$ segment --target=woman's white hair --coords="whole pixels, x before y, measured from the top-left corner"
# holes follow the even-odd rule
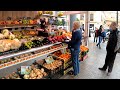
[[[80,22],[79,21],[75,21],[74,20],[73,25],[75,29],[79,29],[80,27]]]

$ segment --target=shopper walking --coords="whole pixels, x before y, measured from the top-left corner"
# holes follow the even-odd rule
[[[95,27],[94,38],[94,42],[96,42],[97,44],[98,36],[98,28]]]
[[[73,65],[73,73],[75,76],[79,74],[80,70],[80,63],[79,58],[80,48],[82,37],[82,31],[80,29],[80,22],[78,21],[74,21],[73,24],[73,28],[71,41],[69,42],[68,46],[71,52],[71,57]]]
[[[103,42],[104,44],[105,40],[106,34],[104,30],[105,29],[102,29],[102,33],[101,34]]]
[[[111,75],[110,74],[112,71],[114,63],[114,61],[116,57],[117,51],[119,50],[120,46],[120,33],[118,31],[117,27],[117,23],[116,22],[112,22],[110,26],[110,27],[112,30],[110,33],[109,39],[106,47],[107,53],[104,66],[102,68],[98,68],[101,69],[99,70],[106,71],[107,67],[108,68],[108,72],[107,75]]]
[[[98,36],[99,40],[97,45],[95,46],[99,46],[99,49],[101,49],[101,46],[100,45],[102,41],[102,36],[101,35],[103,27],[101,24],[100,27],[98,31]]]

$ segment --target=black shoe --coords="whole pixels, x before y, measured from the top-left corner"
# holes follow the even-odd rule
[[[74,74],[74,71],[69,71],[68,74],[72,76],[78,76]]]
[[[74,75],[74,72],[73,71],[69,71],[68,74],[70,75]]]
[[[106,71],[106,69],[102,68],[98,68],[99,70]]]
[[[101,47],[98,48],[101,49]]]

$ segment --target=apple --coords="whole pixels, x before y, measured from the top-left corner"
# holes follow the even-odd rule
[[[53,38],[57,40],[57,37],[56,36]]]
[[[55,41],[55,38],[52,38],[53,41]]]

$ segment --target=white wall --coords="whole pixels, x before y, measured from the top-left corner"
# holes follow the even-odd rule
[[[98,29],[100,26],[101,24],[102,26],[102,12],[100,11],[96,11],[94,14],[94,22],[97,22],[93,25],[95,26],[94,28],[94,30],[96,26]]]
[[[101,11],[96,11],[96,13],[94,13],[94,21],[100,23],[102,19],[101,16],[102,18],[101,14],[102,15]]]

